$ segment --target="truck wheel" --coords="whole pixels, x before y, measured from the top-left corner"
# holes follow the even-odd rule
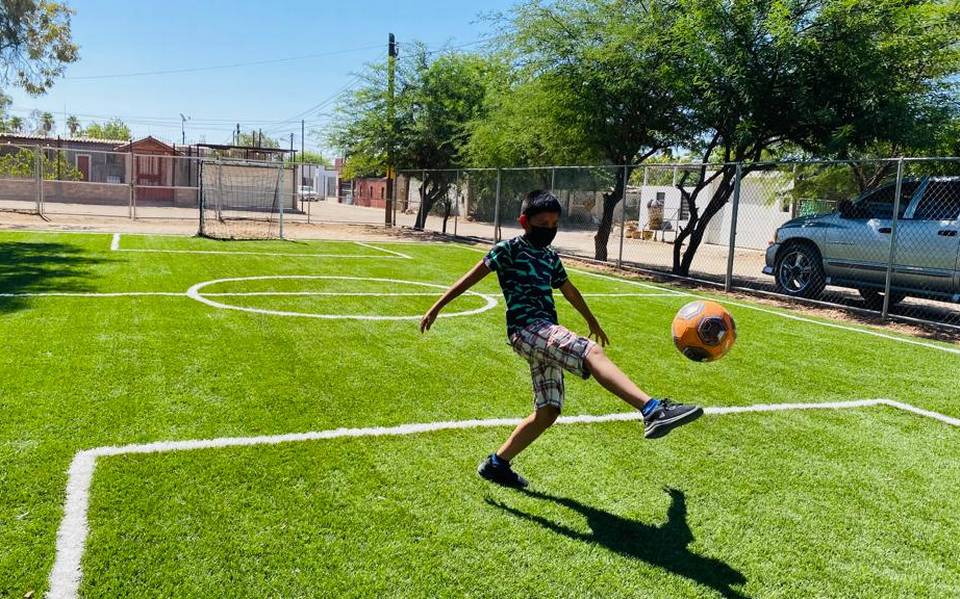
[[[825,277],[820,252],[814,247],[807,244],[793,244],[780,251],[775,263],[774,273],[777,292],[793,297],[818,298],[825,288]]]

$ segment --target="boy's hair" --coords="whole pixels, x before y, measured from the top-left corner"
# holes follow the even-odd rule
[[[525,216],[529,219],[538,214],[548,212],[560,214],[562,211],[560,202],[554,195],[544,190],[538,189],[528,192],[525,196],[522,202],[521,209],[521,214]]]

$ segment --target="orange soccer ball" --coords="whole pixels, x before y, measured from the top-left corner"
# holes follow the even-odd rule
[[[678,350],[689,359],[700,362],[713,361],[723,357],[732,347],[736,339],[736,330],[734,320],[728,311],[720,304],[710,301],[696,301],[683,306],[677,314],[672,323],[672,331],[674,342]]]

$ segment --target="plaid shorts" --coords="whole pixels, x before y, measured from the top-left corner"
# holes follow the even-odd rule
[[[586,379],[591,376],[584,359],[596,344],[588,338],[579,336],[562,326],[545,321],[539,321],[529,325],[510,337],[511,345],[515,352],[527,359],[530,365],[533,386],[534,404],[536,410],[549,405],[562,410],[564,396],[563,369]]]

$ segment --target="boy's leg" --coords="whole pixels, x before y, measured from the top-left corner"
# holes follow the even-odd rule
[[[583,359],[590,372],[603,387],[616,395],[637,409],[641,411],[644,421],[644,437],[653,439],[664,436],[672,429],[697,419],[703,414],[703,409],[697,406],[676,403],[666,399],[653,399],[641,390],[610,360],[598,345],[593,345]]]
[[[642,411],[644,406],[651,398],[631,381],[606,355],[599,345],[594,345],[587,354],[585,361],[589,369],[590,374],[606,389],[619,397],[637,409]]]
[[[508,462],[526,448],[553,424],[562,411],[551,404],[537,409],[521,422],[502,446],[496,452],[497,457]]]
[[[526,448],[554,423],[561,412],[564,394],[563,372],[561,368],[550,363],[538,361],[531,356],[530,366],[533,386],[535,411],[518,425],[500,449],[483,460],[478,467],[478,474],[491,481],[505,486],[522,488],[527,486],[528,482],[511,468],[510,461]]]

